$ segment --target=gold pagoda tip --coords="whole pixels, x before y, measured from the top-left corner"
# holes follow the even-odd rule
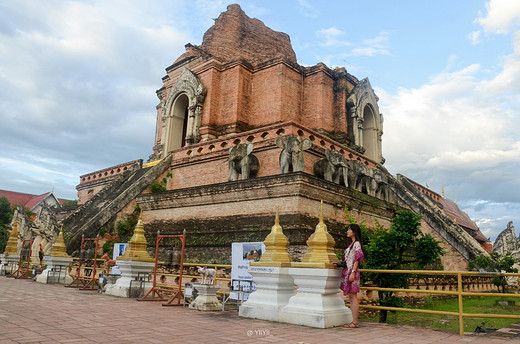
[[[271,232],[264,241],[265,247],[265,251],[258,262],[251,262],[250,265],[255,266],[275,266],[279,267],[284,266],[290,266],[291,260],[288,254],[287,249],[289,242],[287,237],[283,233],[282,228],[279,223],[279,205],[276,206],[275,224],[271,227]]]
[[[319,222],[320,224],[324,223],[323,218],[323,200],[321,200],[320,209],[320,213]]]
[[[300,262],[293,262],[292,267],[324,268],[333,268],[333,262],[338,261],[334,252],[335,241],[332,236],[328,231],[323,219],[323,201],[322,199],[320,206],[319,222],[314,232],[307,241],[308,250]]]
[[[134,233],[132,237],[129,242],[129,246],[123,255],[117,258],[118,260],[131,261],[140,261],[149,262],[154,260],[148,253],[146,249],[148,245],[145,235],[143,223],[142,218],[142,212],[140,212],[138,221],[134,230]]]
[[[64,240],[64,230],[62,225],[56,242],[52,245],[50,252],[46,255],[53,257],[71,258],[70,257],[66,251],[66,246]]]
[[[4,252],[4,254],[9,255],[17,255],[18,253],[18,222],[15,222],[9,236]]]

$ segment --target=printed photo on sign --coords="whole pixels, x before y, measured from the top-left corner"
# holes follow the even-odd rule
[[[234,289],[239,288],[243,293],[239,295],[235,292],[231,292],[231,298],[236,299],[239,297],[243,298],[243,300],[247,300],[249,293],[255,290],[255,285],[251,276],[248,271],[249,265],[251,261],[258,261],[265,250],[265,246],[263,242],[245,242],[243,243],[232,243],[232,264],[231,277]]]
[[[263,243],[252,243],[250,244],[244,244],[242,245],[243,249],[243,259],[245,260],[249,260],[256,261],[260,260],[261,254],[262,256],[262,251]]]

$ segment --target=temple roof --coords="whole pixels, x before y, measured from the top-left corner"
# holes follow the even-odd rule
[[[436,203],[437,203],[446,215],[448,217],[454,221],[480,243],[483,244],[490,242],[482,233],[477,225],[469,216],[469,215],[460,210],[455,202],[445,198],[430,189],[405,176],[402,176],[405,178],[411,183],[422,193],[428,196]]]
[[[197,47],[188,44],[186,47],[186,52],[178,58],[175,62],[176,63],[190,57],[208,55],[218,59],[223,62],[228,62],[242,59],[254,65],[276,58],[283,58],[289,61],[296,63],[296,56],[292,48],[289,35],[285,33],[275,31],[269,28],[260,20],[248,17],[238,4],[232,4],[227,7],[227,11],[221,13],[219,17],[215,20],[215,24],[207,30],[204,35],[202,44]]]
[[[40,195],[36,195],[17,192],[12,191],[0,190],[0,197],[5,196],[8,200],[11,205],[12,206],[16,204],[20,204],[31,210],[35,208],[40,202],[48,197],[54,198],[58,202],[59,202],[62,206],[65,200],[57,198],[52,192],[48,192]]]
[[[460,210],[456,203],[450,200],[445,198],[441,198],[439,202],[442,206],[443,210],[447,216],[455,221],[458,225],[462,227],[474,237],[477,241],[482,242],[489,242],[489,240],[484,236],[475,222],[470,219],[469,215]]]

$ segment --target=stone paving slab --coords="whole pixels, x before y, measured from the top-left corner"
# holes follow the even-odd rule
[[[499,336],[466,334],[463,338],[456,332],[372,323],[362,323],[359,329],[347,329],[341,328],[319,329],[287,324],[238,317],[236,308],[220,312],[205,312],[177,306],[171,307],[162,307],[160,302],[138,302],[134,299],[121,298],[100,294],[94,291],[81,291],[74,288],[36,283],[29,280],[17,280],[1,276],[0,281],[0,344],[29,343],[107,343],[116,344],[139,343],[284,343],[304,344],[351,343],[408,343],[412,344],[433,343],[520,343],[520,338],[514,330],[503,331]]]

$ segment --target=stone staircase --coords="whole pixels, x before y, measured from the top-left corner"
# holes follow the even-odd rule
[[[67,245],[67,253],[71,254],[78,249],[81,243],[82,234],[87,238],[94,238],[102,227],[120,211],[134,199],[144,190],[170,166],[172,156],[169,155],[156,165],[148,168],[142,168],[137,164],[120,175],[88,201],[82,205],[72,214],[62,221]]]
[[[487,251],[465,231],[461,228],[442,211],[435,202],[415,188],[405,177],[398,174],[396,179],[390,173],[388,178],[391,178],[398,198],[397,203],[410,209],[417,214],[422,214],[425,222],[436,231],[439,236],[447,242],[463,256],[467,261],[474,260],[477,255],[488,255]]]

